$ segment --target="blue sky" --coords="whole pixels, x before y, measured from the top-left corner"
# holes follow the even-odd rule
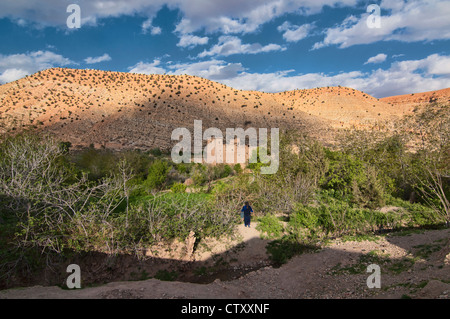
[[[344,0],[89,0],[3,0],[0,4],[0,83],[7,83],[46,68],[58,67],[84,68],[149,74],[158,73],[196,75],[223,83],[238,89],[258,90],[269,92],[337,85],[353,87],[378,97],[434,90],[450,87],[450,1],[435,0],[421,1],[384,0],[372,1]],[[69,28],[67,20],[73,12],[66,9],[72,3],[80,7],[80,28]],[[379,24],[374,26],[376,11],[366,9],[373,3],[380,9]]]

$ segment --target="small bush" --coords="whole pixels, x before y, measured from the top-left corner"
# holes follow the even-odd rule
[[[201,164],[198,164],[194,166],[191,171],[191,177],[195,185],[198,186],[205,184],[208,180],[207,170],[206,166]]]
[[[154,157],[158,157],[162,155],[162,152],[160,148],[154,148],[149,151],[151,155],[156,156]]]
[[[283,225],[281,222],[275,215],[271,214],[267,214],[258,219],[258,224],[256,228],[258,230],[261,232],[261,237],[265,239],[274,239],[279,238],[283,235],[284,229]]]
[[[243,170],[240,164],[238,163],[234,165],[233,168],[233,170],[237,173],[235,174],[239,174],[243,172]]]
[[[171,188],[171,191],[174,193],[185,193],[187,186],[181,183],[174,183]]]
[[[166,181],[170,168],[167,162],[158,159],[150,166],[148,175],[146,180],[144,184],[151,189],[160,189]]]
[[[362,207],[373,208],[384,206],[384,189],[380,180],[374,167],[358,158],[352,155],[336,151],[327,150],[326,154],[330,162],[328,170],[322,179],[322,188],[329,190],[333,190],[344,196],[349,196],[352,202]]]

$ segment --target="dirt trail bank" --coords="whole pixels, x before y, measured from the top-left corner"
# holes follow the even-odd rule
[[[268,266],[249,273],[237,279],[228,281],[217,280],[208,284],[154,280],[114,282],[102,286],[75,290],[64,290],[58,287],[46,287],[38,286],[0,291],[0,298],[163,298],[167,299],[176,298],[267,298],[271,299],[280,298],[429,298],[448,299],[450,294],[450,229],[445,229],[406,234],[393,234],[386,236],[380,236],[368,241],[349,241],[335,240],[317,252],[304,254],[293,258],[287,263],[279,268]],[[258,231],[242,227],[238,230],[242,235],[242,239],[250,244],[242,249],[233,257],[235,262],[242,261],[254,262],[266,259],[265,246],[267,242],[259,238]],[[381,288],[367,288],[367,279],[370,274],[366,272],[368,264],[379,264],[381,271]]]

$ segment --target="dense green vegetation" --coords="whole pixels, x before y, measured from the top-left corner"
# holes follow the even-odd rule
[[[289,132],[280,136],[280,163],[278,173],[271,175],[260,174],[261,163],[252,164],[245,171],[238,165],[174,164],[162,150],[114,152],[110,150],[89,148],[79,151],[71,150],[71,145],[50,137],[27,133],[3,137],[0,146],[0,271],[3,281],[18,273],[26,274],[45,265],[47,257],[54,255],[63,256],[79,252],[98,251],[109,254],[130,253],[140,256],[146,248],[158,242],[185,238],[193,231],[197,239],[230,235],[239,221],[239,211],[244,201],[250,201],[259,221],[259,229],[265,237],[273,240],[268,248],[275,263],[283,263],[294,254],[315,248],[318,243],[337,236],[353,236],[414,227],[434,227],[450,221],[448,196],[450,190],[449,179],[450,173],[448,115],[437,114],[429,119],[439,118],[438,124],[428,126],[428,131],[420,136],[421,143],[412,153],[407,146],[415,137],[397,134],[386,135],[357,131],[345,133],[334,147],[326,147],[310,138]],[[392,209],[380,210],[383,206],[392,206]],[[410,121],[426,120],[419,116]]]

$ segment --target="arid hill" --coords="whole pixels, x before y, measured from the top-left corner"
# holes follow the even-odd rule
[[[401,95],[383,98],[381,100],[385,102],[389,103],[394,106],[400,106],[403,108],[411,110],[416,107],[420,107],[426,104],[435,102],[438,103],[449,104],[450,100],[450,88],[439,90],[420,93],[413,93],[405,95]]]
[[[377,99],[363,92],[348,87],[328,87],[298,90],[273,94],[254,91],[241,91],[200,77],[185,75],[147,75],[106,71],[53,68],[31,75],[19,80],[0,86],[0,119],[8,130],[31,126],[37,129],[57,134],[61,140],[70,141],[75,146],[85,146],[93,144],[97,147],[146,149],[155,147],[166,148],[173,144],[171,134],[174,128],[187,127],[192,133],[194,120],[203,120],[203,128],[217,127],[224,131],[228,127],[233,128],[262,127],[267,128],[296,129],[317,137],[325,141],[329,140],[338,128],[367,127],[409,115],[417,103],[404,102],[401,97]],[[445,100],[450,96],[450,89],[442,90]],[[422,101],[430,101],[425,94]],[[422,99],[422,94],[417,94],[417,99]]]

